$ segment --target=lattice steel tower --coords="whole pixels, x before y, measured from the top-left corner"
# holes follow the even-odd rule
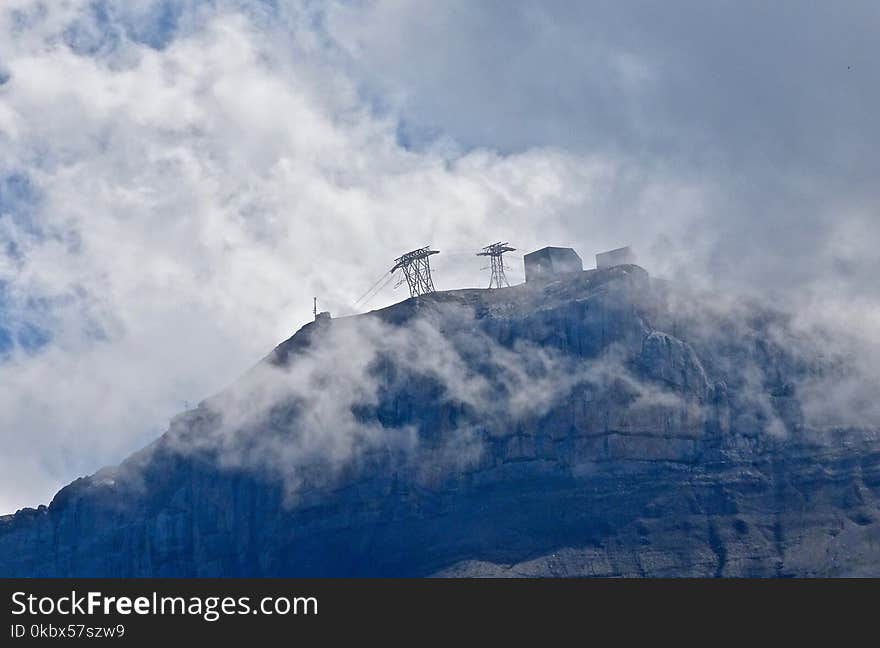
[[[503,260],[503,253],[516,250],[506,242],[498,242],[485,247],[477,256],[488,256],[490,260],[491,274],[489,288],[499,288],[510,285],[505,275],[505,268]]]
[[[431,250],[429,245],[407,253],[395,259],[395,263],[390,272],[394,272],[398,269],[402,269],[407,283],[412,297],[435,291],[430,268],[429,257],[434,254],[438,255],[439,251]]]

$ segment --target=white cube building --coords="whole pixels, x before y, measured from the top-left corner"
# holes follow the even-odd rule
[[[624,247],[597,254],[596,255],[596,263],[597,269],[604,269],[620,265],[631,264],[635,264],[635,256],[630,247]]]
[[[583,271],[583,263],[581,258],[572,248],[552,247],[546,247],[524,256],[525,276],[527,282],[548,280],[559,274]]]

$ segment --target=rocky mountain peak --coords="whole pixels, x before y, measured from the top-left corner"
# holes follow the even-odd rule
[[[281,344],[236,383],[174,419],[160,440],[121,463],[63,488],[50,505],[0,518],[0,574],[33,576],[532,575],[849,575],[877,573],[880,447],[874,430],[827,430],[814,426],[801,395],[835,370],[787,328],[784,317],[752,307],[725,308],[651,277],[639,266],[622,265],[494,290],[458,290],[419,296],[371,313],[310,323]]]

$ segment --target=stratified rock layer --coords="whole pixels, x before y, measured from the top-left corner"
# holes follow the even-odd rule
[[[634,265],[566,275],[552,282],[491,291],[469,290],[435,293],[362,316],[309,324],[279,347],[257,368],[273,367],[284,377],[323,346],[349,339],[364,346],[363,328],[379,326],[397,336],[425,325],[444,346],[417,344],[399,356],[378,348],[369,364],[370,386],[349,385],[363,402],[339,403],[367,431],[342,458],[284,456],[282,449],[317,435],[296,396],[272,398],[257,418],[230,429],[229,402],[257,398],[265,385],[250,377],[174,420],[166,435],[122,464],[69,484],[49,505],[0,518],[0,576],[429,576],[783,576],[880,575],[880,444],[873,430],[814,430],[805,422],[798,386],[831,370],[787,332],[784,318],[755,309],[717,310],[677,295]],[[278,452],[258,453],[269,440]]]

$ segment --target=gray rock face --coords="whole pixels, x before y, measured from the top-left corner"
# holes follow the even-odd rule
[[[308,324],[229,389],[174,419],[167,434],[120,465],[62,488],[50,505],[0,518],[0,576],[311,576],[315,575],[614,576],[689,576],[880,575],[880,440],[876,430],[815,429],[804,416],[799,386],[834,371],[789,332],[783,317],[756,309],[712,310],[657,283],[635,265],[563,276],[549,283],[494,290],[462,290],[422,296],[370,314]]]

